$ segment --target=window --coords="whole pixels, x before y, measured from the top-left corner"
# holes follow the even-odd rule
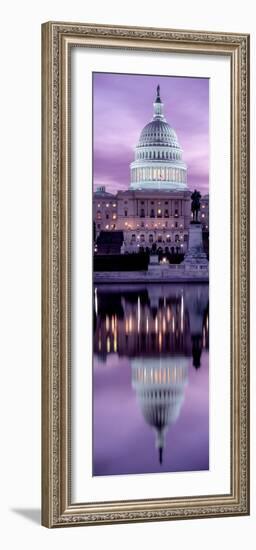
[[[158,235],[158,242],[162,242],[162,235]]]
[[[168,201],[165,201],[165,205],[169,206],[168,205]]]
[[[125,217],[127,217],[128,213],[126,209],[124,212]]]
[[[150,217],[153,218],[155,217],[155,214],[154,209],[151,209],[150,213]]]
[[[98,220],[101,220],[101,212],[99,211],[97,211],[97,216],[96,216]]]
[[[109,213],[106,213],[106,219],[109,219]]]
[[[178,209],[175,209],[175,213],[174,216],[177,217],[178,217]]]
[[[169,235],[168,234],[166,239],[169,244],[171,241],[171,236]]]
[[[134,234],[132,234],[131,241],[133,244],[136,240],[136,235]]]
[[[154,201],[151,201],[151,205],[154,205]]]
[[[157,217],[160,217],[158,218],[162,217],[162,212],[161,208],[158,208],[157,211]]]
[[[178,243],[179,241],[179,236],[177,233],[175,236],[175,242]]]
[[[140,239],[140,241],[144,243],[145,241],[145,235],[143,234],[141,234]]]
[[[164,217],[167,218],[169,217],[169,214],[168,209],[165,209],[164,212]]]
[[[115,220],[116,220],[117,216],[116,213],[113,213],[112,215],[112,219]]]
[[[141,208],[140,211],[140,217],[145,217],[145,212],[144,208]]]
[[[101,224],[98,224],[97,227],[98,230],[100,230],[101,226]]]
[[[150,234],[149,237],[149,243],[152,244],[154,240],[154,238],[152,234]]]
[[[178,228],[178,222],[175,222],[175,228]]]
[[[142,202],[139,204],[144,205],[144,201],[140,201]]]

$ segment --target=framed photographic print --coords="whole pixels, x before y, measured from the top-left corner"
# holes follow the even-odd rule
[[[42,25],[42,399],[42,524],[51,527],[242,515],[249,514],[249,35],[241,34],[51,22]]]

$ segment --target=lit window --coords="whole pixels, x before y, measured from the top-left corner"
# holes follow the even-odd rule
[[[108,202],[106,205],[107,209],[109,206]]]
[[[113,213],[112,218],[114,220],[116,220],[117,216],[116,213]]]
[[[116,207],[116,203],[113,203],[112,207],[113,205],[114,209]]]
[[[203,214],[202,212],[202,218],[206,217],[205,216],[204,212]]]

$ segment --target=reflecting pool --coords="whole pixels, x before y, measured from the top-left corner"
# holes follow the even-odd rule
[[[209,391],[208,387],[209,327],[209,307],[208,284],[152,284],[147,285],[99,285],[94,288],[94,351],[93,374],[93,476],[105,475],[205,470],[209,469]]]

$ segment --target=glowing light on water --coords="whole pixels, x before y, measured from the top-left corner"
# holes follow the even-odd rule
[[[106,343],[107,347],[107,353],[111,352],[110,351],[110,338],[108,335]]]
[[[117,351],[117,333],[115,332],[114,336],[114,340],[113,347],[115,354]]]
[[[161,352],[162,346],[162,334],[160,331],[159,335],[159,339],[158,337],[159,343],[159,349]]]
[[[140,297],[141,296],[138,296],[137,309],[137,328],[139,334],[140,328],[141,312]]]
[[[133,327],[132,316],[130,313],[129,322],[129,332],[132,332]]]
[[[106,331],[109,331],[110,325],[110,323],[108,315],[106,315]]]
[[[158,319],[156,316],[155,323],[155,331],[157,334],[158,330]]]
[[[169,305],[167,308],[167,321],[170,322],[171,318],[171,313]]]
[[[183,294],[181,297],[181,331],[183,334],[184,326],[184,303]]]
[[[173,315],[172,320],[172,331],[174,334],[175,330],[175,320]]]
[[[95,312],[97,316],[98,314],[98,300],[97,291],[97,287],[96,287],[94,292],[95,294]]]
[[[166,330],[166,321],[165,317],[163,317],[162,323],[162,327],[164,334]]]

